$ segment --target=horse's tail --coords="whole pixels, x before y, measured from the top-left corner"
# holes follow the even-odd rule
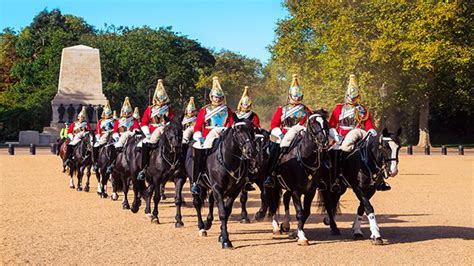
[[[336,195],[335,193],[328,191],[319,191],[318,189],[317,195],[317,199],[316,203],[317,209],[317,213],[322,214],[326,214],[327,210],[326,206],[330,205],[330,207],[334,210],[334,214],[338,215],[342,213],[341,210],[340,195]]]

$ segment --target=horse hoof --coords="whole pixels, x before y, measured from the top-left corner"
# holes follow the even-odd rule
[[[102,196],[102,198],[105,198],[103,199],[108,198],[108,194],[107,193],[103,193]]]
[[[331,229],[331,235],[341,235],[340,230],[338,229],[333,229],[335,230]]]
[[[330,221],[329,217],[325,216],[323,220],[324,225],[329,226],[330,225]]]
[[[75,190],[80,191],[84,190],[81,188],[83,187],[79,187]]]
[[[290,233],[289,232],[288,237],[291,239],[297,239],[298,238],[297,233],[298,232],[294,231]]]
[[[382,238],[380,237],[376,237],[378,238],[373,238],[372,241],[373,244],[376,245],[383,245],[384,243]]]
[[[280,231],[283,233],[288,233],[290,231],[290,227],[289,223],[288,225],[286,225],[282,223],[281,225],[280,223]]]
[[[167,198],[164,194],[161,196],[161,200],[166,200]]]
[[[233,249],[233,246],[231,242],[229,241],[225,242],[223,242],[222,245],[222,249]]]
[[[219,235],[218,240],[219,243],[222,243],[223,239],[222,235]]]
[[[363,240],[364,238],[363,234],[358,233],[354,233],[353,236],[353,240]]]
[[[132,214],[133,213],[137,213],[139,211],[139,207],[134,204],[133,205],[131,209]]]
[[[114,194],[116,193],[112,194],[111,199],[114,201],[118,200],[119,196],[118,198],[118,194]]]
[[[207,237],[207,231],[203,230],[199,230],[199,233],[198,233],[200,237]]]
[[[75,186],[73,185],[69,185],[70,190],[71,189],[75,189]]]
[[[89,186],[87,186],[84,188],[84,192],[89,192],[90,190]]]
[[[123,207],[123,209],[130,209],[130,205],[127,203],[122,205]]]
[[[254,217],[254,220],[259,222],[263,221],[264,217],[265,218],[264,214],[260,213],[262,212],[257,212]]]
[[[153,219],[153,215],[150,213],[145,213],[145,217],[151,220]]]
[[[246,217],[241,219],[241,224],[250,224],[250,222],[249,218]]]
[[[205,224],[205,230],[210,230],[212,226],[212,222],[206,221]]]
[[[309,241],[307,240],[300,240],[300,238],[297,242],[297,245],[300,246],[309,246]]]
[[[156,224],[160,224],[159,219],[157,217],[153,217],[151,221],[151,223]]]
[[[175,223],[175,228],[180,228],[184,226],[184,223],[180,221]]]
[[[281,230],[279,229],[273,229],[273,234],[274,236],[278,236],[282,234]]]

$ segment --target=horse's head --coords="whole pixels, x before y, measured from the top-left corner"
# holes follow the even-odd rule
[[[379,147],[380,155],[384,165],[385,170],[386,169],[388,176],[393,177],[397,175],[398,171],[398,163],[399,159],[398,158],[400,147],[401,147],[399,137],[402,131],[400,127],[396,133],[391,133],[385,128],[382,132],[381,136],[379,138]]]
[[[324,109],[320,109],[311,113],[308,117],[306,130],[308,134],[310,139],[320,148],[324,149],[328,148],[329,144],[329,125],[327,119],[328,113]]]
[[[232,126],[232,137],[239,147],[242,153],[243,158],[248,159],[255,160],[257,152],[255,141],[255,130],[253,125],[250,120],[246,119],[238,119],[234,113],[234,123]]]
[[[170,148],[170,151],[174,153],[180,150],[182,145],[182,135],[183,137],[182,127],[181,123],[176,119],[172,119],[167,122],[167,123],[164,129],[163,134]]]

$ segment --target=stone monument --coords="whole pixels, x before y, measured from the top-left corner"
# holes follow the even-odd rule
[[[58,87],[58,91],[52,101],[52,120],[49,127],[45,128],[44,131],[58,137],[60,128],[65,125],[60,120],[60,116],[58,109],[61,104],[67,107],[71,105],[77,109],[79,105],[86,106],[92,105],[94,107],[106,104],[106,98],[102,90],[101,68],[99,50],[94,48],[83,45],[68,47],[63,49],[62,54]],[[76,113],[72,119],[76,120]],[[97,117],[95,112],[92,117]],[[67,110],[69,116],[70,110]]]

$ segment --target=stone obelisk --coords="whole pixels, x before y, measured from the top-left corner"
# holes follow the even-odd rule
[[[52,119],[50,127],[43,130],[53,135],[57,135],[59,130],[64,124],[60,119],[60,115],[58,111],[59,106],[62,104],[64,108],[68,108],[71,104],[75,111],[73,116],[75,121],[77,114],[77,110],[81,104],[87,108],[91,105],[96,108],[100,103],[103,106],[106,102],[106,98],[102,90],[102,83],[100,57],[99,50],[94,48],[83,45],[69,47],[62,49],[62,54],[58,87],[58,91],[52,101]],[[62,114],[64,122],[68,120],[68,115],[63,110]],[[93,113],[92,117],[96,118],[97,114]]]

